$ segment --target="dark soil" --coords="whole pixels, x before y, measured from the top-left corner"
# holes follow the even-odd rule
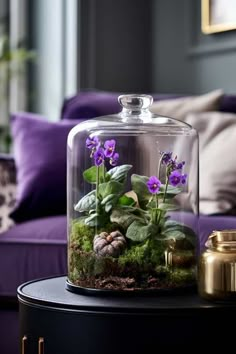
[[[73,282],[75,285],[86,288],[90,288],[108,290],[113,290],[117,291],[118,290],[126,291],[149,290],[167,290],[176,289],[181,287],[185,288],[196,285],[194,279],[190,282],[189,281],[181,282],[177,282],[173,280],[168,280],[166,279],[163,283],[163,279],[158,279],[157,277],[149,276],[145,279],[141,280],[138,280],[132,277],[107,276],[109,277],[91,277],[84,279],[78,279]]]
[[[72,245],[70,249],[70,266],[69,279],[73,284],[83,288],[100,289],[100,290],[129,291],[129,292],[143,290],[167,290],[183,288],[188,288],[196,283],[194,267],[192,264],[192,260],[186,264],[186,259],[179,257],[176,267],[167,267],[150,263],[147,259],[143,259],[143,265],[136,262],[128,262],[124,265],[119,264],[118,258],[106,257],[99,257],[95,255],[93,251],[85,252]],[[184,268],[182,262],[185,261]]]

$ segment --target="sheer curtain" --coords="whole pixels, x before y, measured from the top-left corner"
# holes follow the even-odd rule
[[[76,93],[78,84],[77,70],[78,26],[77,20],[80,0],[30,0],[31,6],[31,16],[30,20],[31,34],[31,42],[37,53],[37,65],[35,65],[32,75],[31,86],[31,91],[34,92],[34,101],[30,108],[34,111],[42,114],[51,120],[58,120],[61,108],[64,98]]]

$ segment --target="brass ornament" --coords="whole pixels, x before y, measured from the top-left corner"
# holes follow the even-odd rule
[[[206,243],[206,250],[201,255],[199,260],[198,285],[200,297],[201,296],[207,299],[220,300],[236,299],[236,230],[223,230],[221,231],[213,231]]]

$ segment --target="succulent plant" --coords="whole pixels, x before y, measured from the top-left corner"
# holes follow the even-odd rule
[[[125,238],[120,231],[117,230],[110,233],[110,234],[106,232],[102,232],[99,234],[95,236],[93,243],[93,248],[95,253],[100,256],[110,256],[115,258],[119,257],[119,256],[126,246],[126,242]]]

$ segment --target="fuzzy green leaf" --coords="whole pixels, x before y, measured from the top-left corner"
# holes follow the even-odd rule
[[[196,245],[197,237],[197,236],[193,230],[189,227],[182,223],[172,220],[167,220],[164,225],[164,229],[163,233],[166,234],[170,235],[178,232],[184,235],[184,239],[185,238],[194,246]],[[174,238],[176,237],[171,237]]]
[[[171,199],[175,197],[177,195],[182,192],[181,188],[170,186],[172,185],[168,185],[165,197],[167,199]],[[162,185],[159,190],[158,196],[160,196],[162,198],[164,195],[165,189],[165,185]]]
[[[93,190],[82,198],[80,200],[75,206],[74,209],[79,212],[89,211],[89,210],[97,208],[96,207],[96,194],[95,190]]]
[[[165,239],[174,239],[178,240],[183,239],[185,238],[185,234],[181,231],[177,229],[169,228],[171,229],[167,229],[164,231]]]
[[[134,199],[125,195],[124,195],[120,197],[118,201],[118,204],[124,206],[134,206],[136,203]]]
[[[160,203],[158,207],[160,209],[166,211],[172,211],[180,209],[178,208],[180,207],[176,205],[171,203]]]
[[[105,166],[102,165],[98,167],[94,166],[93,166],[83,172],[83,174],[84,180],[88,182],[88,183],[95,184],[97,183],[97,169],[99,169],[99,183],[103,181],[103,177]],[[106,174],[106,169],[105,172]]]
[[[110,220],[112,223],[116,223],[120,225],[125,229],[127,229],[131,223],[135,221],[136,220],[141,221],[142,219],[136,215],[130,213],[125,209],[121,208],[117,208],[113,210],[111,216],[110,215]]]
[[[158,234],[158,226],[153,224],[150,224],[146,225],[142,223],[139,221],[134,221],[128,228],[127,230],[126,237],[136,242],[142,242],[146,240],[147,238],[154,237]]]
[[[146,207],[148,203],[151,196],[151,195],[149,192],[146,184],[149,179],[148,177],[134,174],[131,177],[131,182],[133,191],[137,194],[139,204],[142,209],[146,209]]]
[[[107,195],[101,202],[101,205],[106,205],[104,204],[109,203],[111,202],[115,199],[117,199],[117,195],[113,194],[111,194]]]
[[[85,219],[85,224],[92,227],[100,225],[99,224],[99,215],[97,213],[93,213],[95,214],[92,214],[88,217]]]
[[[132,165],[120,165],[122,166],[117,166],[111,169],[107,172],[107,175],[109,175],[111,180],[113,180],[123,184],[125,182],[129,171],[132,167]]]
[[[123,185],[120,183],[116,181],[112,180],[108,181],[110,182],[103,183],[99,185],[99,193],[103,199],[112,194],[119,195],[122,193],[123,189]]]

